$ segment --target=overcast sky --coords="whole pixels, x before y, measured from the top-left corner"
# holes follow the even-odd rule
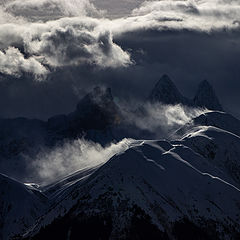
[[[155,83],[165,73],[169,75],[183,94],[189,97],[193,97],[200,81],[206,79],[213,85],[224,108],[239,117],[240,87],[240,0],[230,0],[149,1],[135,0],[94,0],[90,2],[86,0],[2,0],[0,4],[0,113],[1,117],[14,117],[21,116],[41,118],[45,119],[53,114],[66,113],[73,110],[78,100],[95,85],[106,85],[111,87],[117,101],[123,100],[136,99],[144,100]]]

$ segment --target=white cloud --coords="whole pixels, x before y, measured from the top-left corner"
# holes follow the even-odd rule
[[[127,17],[116,19],[109,23],[109,27],[114,34],[121,34],[128,31],[148,30],[152,29],[160,31],[171,30],[175,30],[179,31],[184,30],[209,32],[214,31],[219,31],[227,29],[239,30],[240,14],[239,16],[240,8],[240,1],[235,1],[213,0],[212,1],[200,0],[163,0],[159,1],[145,1],[137,8],[133,10],[131,15]]]
[[[46,149],[39,154],[30,166],[36,175],[36,180],[46,184],[55,181],[55,180],[74,172],[86,168],[92,168],[104,163],[110,159],[114,155],[126,150],[131,144],[133,140],[129,139],[124,139],[117,143],[112,143],[105,147],[103,147],[99,144],[89,141],[83,139],[79,139],[71,142],[66,143],[62,146],[48,151]]]
[[[55,68],[55,67],[72,66],[79,66],[87,64],[102,68],[109,67],[124,67],[132,64],[129,53],[122,50],[121,47],[114,43],[111,32],[104,26],[104,22],[108,20],[95,19],[87,17],[73,17],[71,18],[63,18],[43,23],[36,23],[20,24],[12,23],[0,24],[0,37],[1,35],[0,48],[3,51],[10,47],[21,48],[24,53],[29,56],[29,60],[44,69],[44,65]],[[8,62],[9,54],[2,53],[2,61]],[[2,67],[0,72],[10,74],[14,72],[12,72]],[[20,71],[15,71],[19,74],[14,73],[14,75],[19,75]],[[19,59],[20,56],[15,53]],[[22,68],[23,69],[30,70],[27,68]]]
[[[40,78],[48,72],[49,71],[36,60],[36,59],[32,57],[28,58],[24,58],[23,54],[16,48],[10,47],[8,49],[4,51],[0,51],[0,72],[18,77],[19,76],[24,72],[30,73],[35,75],[37,77],[35,78]]]
[[[156,1],[146,1],[138,8],[133,11],[131,16],[112,20],[101,18],[93,18],[92,16],[100,16],[99,11],[87,0],[73,0],[69,1],[65,0],[6,0],[2,5],[2,9],[0,12],[0,48],[2,51],[2,59],[9,56],[4,53],[9,47],[19,48],[34,63],[43,69],[47,66],[53,69],[57,67],[70,66],[79,66],[88,64],[102,68],[111,67],[125,67],[132,64],[129,53],[116,44],[113,40],[117,35],[129,31],[147,30],[152,29],[161,31],[168,30],[183,30],[212,32],[212,30],[231,29],[239,29],[240,16],[239,18],[240,6],[239,1],[211,0],[213,1],[200,0],[172,1],[168,0]],[[2,68],[1,72],[6,73],[12,72]]]
[[[21,16],[25,18],[33,21],[37,21],[41,20],[46,21],[52,19],[57,19],[62,17],[81,16],[98,16],[102,15],[102,12],[96,9],[93,4],[86,0],[6,0],[2,5],[6,12],[13,14],[15,16]]]
[[[234,24],[235,21],[240,19],[239,13],[240,11],[240,1],[234,1],[214,0],[210,1],[202,0],[191,0],[179,1],[163,0],[161,1],[146,1],[138,8],[133,10],[132,14],[134,19],[142,22],[146,21],[148,25],[153,24],[152,26],[155,26],[164,29],[164,28],[175,29],[182,29],[199,30],[206,31],[223,28],[232,28],[236,27]]]
[[[173,134],[173,131],[187,123],[191,122],[193,118],[210,111],[206,109],[184,106],[180,104],[172,105],[158,103],[152,104],[148,103],[143,105],[141,110],[144,114],[137,115],[133,114],[129,111],[125,113],[125,117],[129,123],[134,125],[143,130],[147,130],[153,133],[157,137],[169,137],[169,134]]]

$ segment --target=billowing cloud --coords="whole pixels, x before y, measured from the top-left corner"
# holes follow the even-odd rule
[[[45,65],[54,68],[68,66],[73,66],[90,65],[102,68],[111,67],[125,67],[132,63],[130,57],[129,53],[121,49],[121,47],[114,43],[111,32],[106,28],[104,26],[104,20],[100,20],[86,17],[85,18],[77,17],[73,18],[62,18],[58,20],[50,21],[43,23],[37,23],[19,24],[13,23],[0,25],[0,36],[1,34],[0,48],[4,51],[10,47],[19,48],[35,64],[42,65],[42,70]],[[5,56],[7,58],[9,54],[2,54],[2,61],[8,62],[8,60],[3,60]],[[11,74],[11,71],[1,69],[1,72]]]
[[[4,51],[5,52],[0,51],[0,72],[18,77],[24,72],[31,73],[37,78],[41,78],[44,75],[48,73],[48,70],[42,65],[34,58],[33,57],[27,58],[25,58],[21,52],[16,48],[12,47],[9,47],[8,49]]]
[[[58,19],[62,17],[83,16],[93,16],[97,17],[102,15],[102,12],[96,9],[93,4],[86,0],[23,0],[7,0],[2,3],[2,7],[3,7],[5,11],[15,16],[20,16],[29,20],[34,21],[46,21],[52,19]]]
[[[52,70],[59,67],[87,65],[95,66],[103,68],[110,67],[124,67],[132,64],[129,53],[116,44],[113,39],[119,35],[129,31],[148,30],[154,29],[158,31],[173,30],[178,30],[210,31],[228,28],[235,29],[239,29],[239,19],[238,14],[240,10],[240,4],[236,1],[232,1],[228,3],[222,0],[207,1],[201,0],[172,1],[168,0],[158,1],[146,1],[140,7],[133,10],[132,15],[125,18],[121,18],[113,20],[89,17],[87,16],[101,16],[95,13],[101,13],[87,0],[81,1],[49,0],[31,1],[9,0],[2,4],[3,13],[8,16],[12,23],[0,25],[0,36],[1,34],[0,48],[4,51],[10,47],[19,48],[21,52],[38,65],[42,65],[41,70],[47,66]],[[19,23],[13,21],[14,17],[23,17]],[[0,72],[11,74],[11,71],[6,70]],[[2,58],[7,55],[3,53]]]
[[[114,96],[127,99],[131,97],[144,100],[154,84],[162,74],[166,73],[170,75],[181,90],[191,98],[199,82],[204,79],[208,79],[213,85],[225,108],[238,112],[240,68],[238,59],[240,51],[239,35],[239,1],[227,0],[158,1],[135,1],[133,5],[131,0],[118,1],[114,0],[92,0],[90,4],[86,1],[34,0],[3,0],[0,5],[0,50],[6,59],[6,51],[10,48],[18,49],[25,60],[34,59],[44,68],[48,71],[47,81],[37,82],[31,82],[32,76],[24,75],[20,81],[0,75],[1,79],[8,79],[8,84],[0,80],[1,112],[3,116],[15,116],[46,117],[56,114],[72,111],[79,98],[95,85],[107,85],[112,87]],[[112,19],[103,18],[102,12],[97,10],[92,4],[98,2],[97,6],[102,7],[111,4],[108,9]],[[5,70],[4,74],[12,72]],[[4,103],[7,98],[8,105]],[[75,92],[81,93],[76,96]],[[133,12],[128,14],[134,8]]]
[[[155,29],[160,31],[171,30],[180,30],[203,31],[208,32],[216,30],[231,29],[239,29],[239,19],[240,5],[239,1],[232,1],[214,0],[210,1],[202,0],[182,0],[177,1],[173,0],[163,0],[159,1],[145,1],[137,8],[132,11],[132,16],[122,19],[116,19],[114,24],[125,26],[116,28],[117,31],[131,31],[141,29],[145,30],[148,29]]]

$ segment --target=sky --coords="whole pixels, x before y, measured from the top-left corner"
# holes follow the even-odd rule
[[[194,96],[200,81],[207,79],[213,86],[225,110],[240,118],[239,96],[240,84],[240,13],[240,0],[187,0],[178,1],[170,0],[164,1],[118,0],[2,0],[0,6],[0,117],[25,117],[46,119],[54,114],[67,113],[73,111],[79,99],[96,85],[111,87],[116,101],[144,101],[154,85],[163,74],[168,74],[183,94],[190,98]]]

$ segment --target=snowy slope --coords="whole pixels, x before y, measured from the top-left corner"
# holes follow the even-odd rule
[[[35,223],[36,219],[43,213],[44,207],[46,203],[46,197],[42,194],[33,188],[25,186],[25,185],[7,177],[7,176],[0,174],[0,235],[0,239],[5,240],[11,239],[11,237],[25,233],[24,232],[28,227]]]
[[[228,174],[235,182],[240,187],[240,137],[227,131],[215,127],[209,126],[207,127],[196,127],[182,139],[183,143],[194,151],[198,153],[211,162],[215,166],[222,170],[224,172]]]
[[[84,225],[89,229],[95,228],[99,224],[103,224],[102,232],[97,229],[94,233],[89,233],[92,239],[104,238],[102,239],[137,239],[145,239],[151,235],[173,239],[188,239],[193,234],[200,234],[198,239],[213,239],[213,235],[220,239],[237,239],[240,235],[239,229],[240,225],[240,189],[212,175],[218,171],[199,155],[180,144],[171,144],[165,141],[138,141],[135,146],[131,147],[123,153],[114,157],[88,177],[74,184],[56,199],[56,204],[45,217],[41,218],[38,225],[27,234],[25,238],[44,239],[53,235],[59,239],[75,239],[85,232]],[[190,229],[179,234],[179,227]],[[147,229],[141,229],[142,223]],[[182,233],[184,238],[178,238]],[[60,230],[56,236],[56,229]]]
[[[212,165],[216,167],[226,174],[232,179],[228,181],[233,182],[239,186],[240,182],[240,125],[240,121],[229,114],[222,112],[215,112],[213,111],[199,116],[192,121],[181,128],[175,134],[181,139],[181,143],[185,145],[209,161]]]
[[[16,239],[21,239],[20,234],[25,239],[68,239],[72,240],[87,235],[88,239],[194,239],[228,239],[240,239],[240,121],[227,113],[216,111],[212,111],[201,115],[182,127],[172,135],[171,140],[132,140],[125,148],[115,152],[114,156],[100,165],[78,171],[48,185],[35,188],[35,184],[25,185],[0,174],[0,239],[5,240],[15,235]],[[115,103],[109,89],[96,88],[79,102],[75,111],[67,115],[56,116],[45,122],[22,119],[9,121],[11,129],[1,130],[3,134],[0,143],[5,144],[24,137],[29,146],[21,148],[17,144],[16,156],[19,157],[29,149],[45,144],[49,147],[64,139],[73,139],[85,133],[88,138],[104,143],[137,129],[127,130],[128,125],[121,126],[123,118],[121,111]],[[156,88],[157,92],[151,96],[157,96],[157,101],[167,101],[173,103],[192,104],[181,95],[166,75]],[[165,93],[165,86],[169,91],[166,96],[160,94]],[[211,92],[209,99],[216,98]],[[0,124],[8,125],[7,120]],[[13,160],[6,155],[6,159]]]

